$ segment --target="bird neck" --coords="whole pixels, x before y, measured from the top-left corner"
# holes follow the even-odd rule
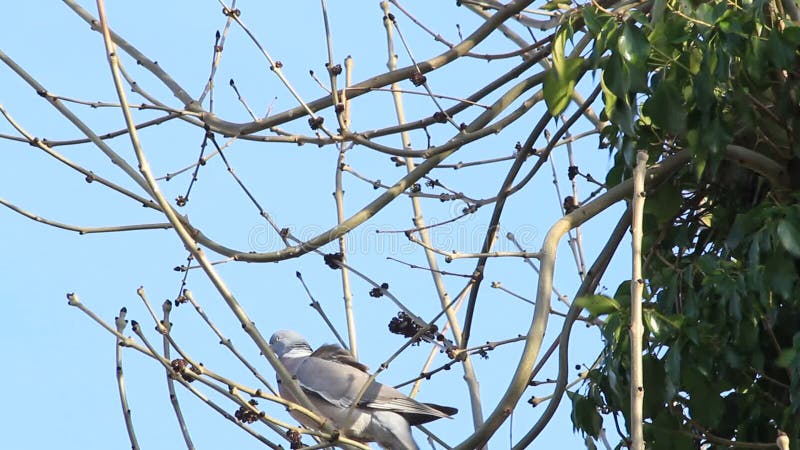
[[[291,348],[285,353],[281,357],[281,359],[292,358],[297,358],[306,357],[312,354],[311,348],[307,344],[302,346],[296,346]]]

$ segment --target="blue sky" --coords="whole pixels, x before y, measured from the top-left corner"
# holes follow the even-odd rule
[[[136,291],[142,285],[155,308],[178,294],[183,274],[172,269],[186,262],[186,250],[171,229],[83,235],[42,225],[4,208],[0,210],[3,312],[0,316],[1,356],[6,363],[0,373],[0,443],[3,448],[28,449],[55,447],[66,449],[130,448],[117,395],[113,337],[68,303],[65,293],[76,292],[88,307],[111,324],[123,305],[160,348],[161,342]],[[22,2],[0,18],[0,48],[54,94],[89,101],[117,102],[101,38],[63,3]],[[310,237],[336,224],[333,193],[337,153],[333,147],[236,141],[225,152],[237,175],[277,223],[301,237]],[[107,226],[162,222],[164,218],[80,175],[32,146],[0,139],[0,198],[48,219],[83,226]],[[340,273],[329,269],[315,253],[274,264],[225,263],[216,267],[263,334],[289,327],[306,335],[314,346],[335,340],[313,309],[294,273],[299,271],[338,329],[345,330]],[[110,26],[171,74],[194,98],[208,80],[214,34],[226,24],[218,2],[172,1],[108,2]],[[411,202],[401,197],[348,236],[349,264],[378,283],[389,283],[391,292],[425,319],[440,311],[429,273],[388,260],[387,256],[424,266],[424,253],[401,234],[375,232],[411,228]],[[308,74],[311,69],[324,81],[327,56],[319,3],[238,2],[242,17],[307,102],[326,94]],[[226,245],[248,251],[275,251],[281,243],[217,157],[202,167],[187,206],[181,209],[204,233]],[[231,77],[256,114],[281,111],[298,105],[241,29],[231,26],[216,79],[214,111],[223,119],[241,123],[250,119],[227,83]],[[527,332],[533,307],[489,285],[494,281],[527,298],[535,297],[537,274],[518,257],[490,261],[478,301],[472,344],[509,338]],[[181,447],[182,442],[167,394],[164,370],[150,359],[126,349],[123,366],[136,431],[143,448]],[[352,55],[356,82],[386,70],[386,43],[378,2],[332,2],[328,3],[336,62]],[[560,213],[549,167],[508,201],[496,250],[515,250],[503,236],[511,231],[533,252]],[[0,104],[34,136],[53,140],[79,138],[82,134],[6,66],[0,66]],[[398,309],[387,299],[369,297],[370,284],[352,278],[361,360],[374,369],[404,343],[385,329]],[[251,386],[259,386],[188,306],[173,310],[174,337],[188,353],[214,371]],[[141,131],[142,144],[157,177],[172,173],[197,161],[204,130],[174,121]],[[255,448],[260,445],[183,389],[178,392],[197,448]],[[429,426],[450,444],[458,444],[471,427],[467,392],[460,367],[423,383],[418,399],[460,407],[457,418]],[[428,75],[428,83],[437,94],[465,97],[520,60],[481,61],[467,58]],[[202,273],[191,271],[187,285],[220,328],[270,381],[275,376]],[[507,385],[523,346],[512,343],[474,360],[486,412],[491,411]],[[446,164],[510,156],[544,111],[542,103],[512,127],[458,151]],[[458,28],[467,36],[481,22],[475,15],[448,2],[409,1],[402,4],[449,41],[458,42]],[[494,196],[511,162],[506,162],[470,168],[436,170],[432,175],[447,186],[476,199]],[[464,219],[432,229],[433,242],[444,250],[479,251],[492,210],[490,204]],[[390,93],[375,92],[352,101],[353,130],[362,131],[393,125],[395,119]],[[93,145],[57,146],[65,157],[136,192],[143,193]],[[382,154],[358,146],[347,153],[347,164],[365,176],[391,185],[405,173]],[[512,430],[507,422],[492,439],[492,448],[502,448],[519,439],[541,413],[524,402],[532,395],[548,395],[551,385],[528,389],[515,411]],[[395,384],[416,376],[431,348],[422,345],[404,352],[379,379],[384,383]],[[616,206],[582,230],[588,265],[602,246],[622,209]],[[581,170],[600,178],[609,166],[608,153],[591,137],[573,146]],[[125,127],[120,110],[69,104],[69,108],[102,134]],[[401,29],[417,61],[429,58],[446,50],[395,10]],[[536,444],[580,446],[583,437],[573,434],[566,399],[557,416]],[[570,364],[592,364],[600,347],[598,331],[577,324],[574,329]],[[370,184],[344,173],[346,215],[353,214],[379,194]],[[156,80],[125,54],[121,61],[141,86],[172,107],[182,107]],[[556,269],[555,287],[571,297],[580,282],[565,242]],[[422,199],[426,222],[451,220],[465,204]],[[612,293],[629,269],[628,243],[624,243],[603,283]],[[436,108],[427,96],[405,96],[408,119],[428,117]],[[168,199],[184,194],[191,177],[188,173],[160,183]],[[566,177],[568,162],[563,147],[554,153],[562,196],[572,189]],[[499,53],[515,49],[506,39],[494,36],[475,49],[480,53]],[[129,140],[124,136],[107,141],[131,165],[136,164]],[[466,275],[474,269],[473,259],[446,263],[440,258],[441,269]],[[455,132],[451,126],[429,127],[433,144],[445,142]],[[305,117],[280,127],[291,132],[309,134]],[[548,346],[560,329],[561,319],[552,315],[544,344]],[[466,281],[461,277],[444,277],[450,295],[456,295]],[[414,149],[426,148],[427,135],[417,130],[410,135]],[[261,402],[267,412],[290,421],[282,408]],[[539,379],[555,378],[554,364],[549,362]],[[377,142],[399,148],[399,138],[394,134]],[[136,111],[138,121],[160,116],[155,111]],[[400,66],[409,64],[408,54],[396,43]],[[466,123],[482,110],[475,108],[455,120]],[[329,127],[336,128],[331,109],[321,112]],[[0,121],[0,133],[17,135],[7,121]],[[209,394],[232,413],[237,408],[218,396]],[[583,199],[594,188],[584,183],[579,188]],[[93,2],[78,2],[95,15]],[[264,427],[267,438],[281,440]],[[420,90],[404,81],[403,89]],[[434,366],[447,360],[439,354]],[[144,101],[131,93],[132,103]],[[334,243],[322,249],[336,252]]]

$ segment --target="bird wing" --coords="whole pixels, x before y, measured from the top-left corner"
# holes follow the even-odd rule
[[[450,409],[440,410],[427,404],[416,401],[393,387],[374,382],[368,389],[360,406],[373,409],[384,410],[395,412],[404,416],[413,424],[424,423],[439,418],[450,417],[449,411],[454,410],[454,408]]]
[[[344,349],[337,345],[328,344],[320,347],[309,356],[334,361],[351,366],[366,373],[369,370],[367,366],[356,360],[349,351]]]
[[[302,359],[293,372],[299,384],[308,394],[320,398],[336,407],[349,408],[354,402],[362,388],[369,379],[365,366],[354,359],[349,352],[334,345],[322,346],[309,356]],[[392,387],[373,381],[359,401],[358,408],[391,411],[402,415],[413,424],[425,423],[438,418],[448,417],[458,411],[456,409],[421,403]]]
[[[334,360],[324,359],[318,356],[308,356],[297,367],[295,373],[296,378],[301,387],[310,393],[323,399],[333,405],[343,408],[347,408],[351,405],[368,378],[365,372],[354,366]]]

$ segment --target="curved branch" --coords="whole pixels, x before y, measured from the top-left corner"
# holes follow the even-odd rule
[[[512,412],[522,394],[528,385],[530,374],[541,347],[549,316],[553,277],[557,247],[560,240],[569,230],[584,223],[617,202],[627,197],[632,190],[633,184],[632,180],[628,179],[610,189],[602,196],[556,221],[547,233],[540,251],[541,258],[540,273],[537,290],[537,296],[534,314],[521,357],[513,376],[505,393],[482,427],[457,446],[456,450],[474,449],[483,445],[494,433]],[[646,177],[650,185],[656,185],[669,175],[684,166],[691,158],[690,152],[684,151],[671,156],[647,171]]]
[[[514,450],[520,450],[527,447],[542,431],[555,412],[566,388],[568,371],[568,344],[572,325],[582,309],[573,303],[568,312],[559,339],[559,371],[556,388],[552,400],[543,414],[531,430],[514,446]],[[558,224],[563,221],[572,222],[571,227],[579,226],[612,204],[625,198],[633,190],[633,179],[627,179],[596,199],[563,218],[552,227],[545,240],[546,244],[554,231],[560,235],[553,234],[552,238],[558,241],[566,232],[563,225],[557,229]],[[746,148],[735,146],[728,146],[725,157],[753,170],[772,180],[782,180],[785,174],[785,170],[769,158]],[[660,163],[649,168],[645,175],[646,184],[652,189],[691,160],[691,152],[683,151],[666,158]],[[576,296],[583,295],[594,291],[604,269],[613,253],[612,249],[619,245],[610,238],[595,263],[590,269]],[[543,289],[542,282],[552,284],[552,263],[550,263],[548,275],[540,277],[539,288],[537,295],[537,310],[542,299],[549,304],[549,292]],[[620,220],[612,234],[612,238],[621,240],[630,220],[629,210]],[[548,253],[546,260],[554,260],[555,256]],[[542,261],[542,273],[544,274],[545,257]],[[579,214],[579,218],[570,217]]]
[[[156,77],[191,111],[201,113],[203,121],[213,130],[233,136],[257,132],[304,116],[309,111],[315,112],[333,105],[332,96],[327,95],[311,102],[262,119],[245,123],[230,122],[219,118],[214,114],[203,110],[199,104],[173,79],[156,63],[148,58],[120,36],[109,31],[110,39]],[[460,43],[439,55],[419,63],[372,77],[347,89],[347,97],[351,99],[369,92],[375,87],[383,87],[408,78],[416,73],[428,73],[450,63],[463,56],[485,39],[505,21],[517,14],[533,2],[533,0],[516,0],[500,9]],[[91,26],[94,31],[101,32],[100,22],[84,9],[71,0],[63,0],[72,10]]]
[[[788,169],[766,156],[744,147],[736,145],[727,145],[725,158],[753,171],[766,178],[775,189],[784,190],[790,187]]]

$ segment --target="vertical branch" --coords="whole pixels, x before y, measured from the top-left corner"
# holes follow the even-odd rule
[[[456,343],[461,348],[461,342],[462,333],[460,324],[454,310],[447,306],[451,303],[438,266],[436,255],[431,249],[431,241],[429,231],[425,223],[418,197],[410,196],[414,216],[413,221],[414,227],[418,230],[436,290]],[[462,366],[464,371],[464,379],[467,384],[472,410],[473,425],[477,430],[483,423],[483,413],[480,398],[479,382],[475,374],[471,359],[467,354]],[[388,57],[387,68],[395,71],[397,62],[393,46],[392,22],[389,16],[389,4],[386,0],[381,5],[384,15],[384,23],[386,28]],[[396,82],[391,85],[398,125],[405,124],[405,118],[402,95],[399,91],[399,86]],[[401,132],[402,147],[406,149],[411,148],[410,138],[407,132]],[[407,172],[411,173],[415,168],[414,158],[405,158]]]
[[[580,227],[576,227],[574,240],[578,255],[579,263],[579,272],[582,280],[585,276],[586,272],[586,265],[584,251],[582,243],[582,235]],[[573,148],[571,139],[573,135],[567,130],[565,134],[567,152],[571,174],[572,167],[577,167],[575,163]],[[573,201],[577,204],[579,201],[578,186],[574,176],[571,176],[571,180]],[[566,120],[565,119],[562,115],[562,120]]]
[[[548,159],[550,163],[553,178],[553,182],[562,214],[566,214],[578,206],[577,197],[573,196],[571,201],[566,197],[562,196],[558,179],[558,175],[555,163],[555,158],[549,157]],[[568,244],[573,255],[579,277],[582,281],[585,276],[585,269],[572,229],[568,233]],[[554,146],[555,140],[546,129],[544,133],[548,142],[548,146]]]
[[[348,333],[349,345],[349,350],[354,358],[358,358],[357,336],[356,332],[355,321],[352,305],[352,292],[350,287],[349,270],[344,264],[339,267],[341,274],[341,278]],[[345,219],[343,200],[344,192],[342,185],[342,167],[344,166],[345,152],[344,144],[341,144],[336,166],[334,199],[336,204],[337,218],[337,223],[341,224]],[[346,234],[338,238],[339,250],[342,256],[342,261],[346,263],[347,259],[347,255]]]
[[[644,183],[648,156],[645,151],[639,151],[633,174],[632,226],[632,268],[631,291],[631,321],[630,328],[631,350],[631,410],[630,425],[632,442],[630,450],[644,450],[643,429],[643,407],[644,389],[643,382],[642,349],[643,345],[642,302],[643,284],[641,260],[642,222],[645,197]]]
[[[174,380],[171,376],[170,372],[167,372],[167,384],[170,401],[172,405],[187,449],[191,450],[195,449],[193,442],[184,418],[176,392],[174,384]],[[166,360],[171,360],[170,351],[170,339],[169,334],[171,330],[170,314],[172,309],[172,303],[169,299],[162,303],[163,318],[159,330],[163,330],[163,355]],[[142,294],[144,300],[145,298]]]
[[[357,333],[352,303],[352,291],[350,287],[349,268],[344,264],[340,266],[344,306],[348,332],[349,350],[354,358],[358,359]],[[342,179],[345,162],[345,154],[347,149],[344,143],[339,143],[339,155],[336,166],[334,196],[337,213],[337,223],[341,224],[345,219],[343,200],[344,194]],[[344,105],[341,113],[336,114],[343,131],[349,126],[349,103],[346,99],[346,88],[345,88],[341,97]],[[339,251],[342,255],[342,259],[346,264],[347,256],[345,234],[338,239]],[[352,74],[352,58],[348,57],[346,61],[346,87],[350,85]],[[336,95],[335,74],[329,70],[331,74],[332,95]],[[332,67],[332,56],[330,56],[328,67]],[[326,31],[327,29],[327,14],[326,16]]]
[[[132,420],[131,413],[127,400],[127,396],[125,386],[122,365],[122,352],[125,342],[117,336],[116,343],[116,375],[120,400],[127,431],[132,450],[137,450],[140,448],[135,433]],[[121,335],[127,325],[128,321],[125,318],[127,311],[123,306],[115,320],[116,329],[118,334]]]
[[[214,48],[210,73],[207,82],[201,95],[198,97],[197,104],[202,105],[206,95],[211,94],[209,105],[209,110],[212,111],[213,98],[214,79],[221,59],[225,44],[226,39],[231,26],[232,20],[231,16],[228,16],[222,33],[217,30]],[[231,6],[232,10],[236,8],[236,0],[233,0]]]
[[[334,65],[333,46],[326,0],[321,0],[321,9],[323,18],[328,56],[328,61],[326,66],[330,82],[331,97],[333,104],[337,105],[335,109],[337,118],[342,132],[348,131],[349,123],[349,108],[344,106],[348,103],[346,99],[346,88],[340,97],[337,85],[337,79],[342,67]],[[358,359],[357,335],[354,314],[352,306],[352,291],[350,286],[349,267],[343,263],[340,267],[344,306],[348,332],[349,350],[353,357]],[[335,187],[334,196],[337,214],[337,224],[341,224],[345,220],[343,199],[344,193],[342,179],[345,162],[345,154],[348,148],[345,143],[338,143],[339,155],[337,159],[335,177]],[[347,257],[346,234],[338,238],[339,250],[342,256],[342,261],[346,263]],[[348,56],[346,64],[347,69],[345,87],[350,86],[352,62]],[[334,329],[334,333],[338,335]]]

